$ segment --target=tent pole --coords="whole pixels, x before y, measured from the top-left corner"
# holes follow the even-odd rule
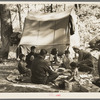
[[[66,4],[64,4],[64,12],[66,8]]]
[[[39,27],[38,32],[37,41],[38,41],[39,34],[40,28],[40,20],[39,22]],[[38,44],[39,43],[37,43],[37,44]]]
[[[54,44],[55,40],[55,32],[56,26],[56,22],[55,20],[55,24],[54,33],[53,44]],[[53,45],[53,46],[54,46],[54,45]]]
[[[45,3],[44,5],[44,14],[45,12]]]

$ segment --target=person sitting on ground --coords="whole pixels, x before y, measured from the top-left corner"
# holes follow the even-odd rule
[[[31,51],[26,57],[27,68],[29,68],[30,69],[32,62],[34,58],[35,56],[36,58],[36,48],[37,47],[33,46],[31,47]]]
[[[100,56],[99,54],[98,65],[98,69],[99,79],[100,77]]]
[[[32,75],[31,78],[32,83],[41,84],[48,84],[49,82],[53,82],[58,76],[58,74],[51,70],[49,66],[50,66],[46,60],[45,61],[46,54],[47,56],[47,51],[45,49],[41,49],[39,56],[33,60],[31,68]]]
[[[99,56],[98,63],[97,67],[98,65],[98,75],[99,77],[95,79],[95,77],[92,83],[95,84],[95,85],[100,87],[100,54]]]
[[[54,48],[51,50],[50,59],[51,64],[55,64],[59,61],[57,61],[58,50],[55,48]]]
[[[69,55],[70,53],[68,49],[65,51],[65,54],[63,58],[63,59],[62,63],[63,61],[62,66],[63,67],[67,69],[70,69],[70,60]]]
[[[27,76],[31,76],[31,70],[25,67],[28,65],[26,64],[25,59],[26,58],[24,54],[20,54],[19,56],[20,60],[18,64],[18,70],[20,74],[20,75]]]
[[[92,72],[93,70],[93,58],[91,54],[90,53],[83,50],[81,50],[77,47],[74,46],[73,49],[75,52],[76,53],[80,54],[79,55],[77,64],[79,68],[79,71],[86,72]]]
[[[72,74],[72,75],[69,81],[78,81],[78,68],[76,63],[75,62],[71,62],[73,63],[70,63]]]
[[[50,58],[49,56],[50,60],[52,69],[55,70],[59,68],[61,66],[62,62],[62,52],[57,52],[59,51],[55,48],[54,47],[51,51]]]
[[[61,52],[58,52],[57,59],[60,66],[62,64],[63,56],[63,52],[59,51]]]

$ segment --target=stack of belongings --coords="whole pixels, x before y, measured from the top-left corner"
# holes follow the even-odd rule
[[[72,73],[70,69],[60,68],[55,71],[59,74],[59,77],[55,80],[54,84],[55,82],[55,87],[62,90],[66,90],[70,92],[80,92],[80,85],[78,81],[74,80],[73,75],[72,77]],[[73,80],[70,80],[71,79]]]
[[[56,71],[59,75],[59,77],[55,80],[53,88],[54,87],[58,89],[66,91],[66,90],[70,92],[99,92],[100,90],[100,88],[92,83],[94,80],[94,78],[92,74],[84,73],[86,72],[82,73],[84,72],[79,72],[79,74],[76,81],[76,78],[75,80],[70,69],[60,68],[59,67]]]

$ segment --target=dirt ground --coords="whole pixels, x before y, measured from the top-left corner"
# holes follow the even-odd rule
[[[36,86],[32,87],[32,84],[29,85],[29,83],[24,84],[23,82],[23,84],[15,83],[10,82],[6,79],[8,75],[12,73],[16,68],[17,70],[17,61],[7,61],[3,63],[0,63],[0,92],[38,92],[43,91],[41,92],[46,91],[46,89],[50,92],[49,88],[48,90],[47,88],[49,87],[45,87],[44,89],[41,88],[37,88],[40,86]]]
[[[14,70],[18,69],[17,68],[17,64],[19,64],[17,62],[19,61],[13,60],[6,60],[8,61],[4,61],[3,63],[0,63],[0,92],[3,93],[3,92],[6,93],[11,92],[9,93],[16,92],[69,92],[66,90],[67,91],[63,90],[56,89],[52,88],[49,84],[48,86],[46,85],[41,85],[43,84],[37,85],[39,84],[25,83],[14,83],[7,80],[7,76],[14,72]],[[94,76],[97,76],[98,72],[97,74],[97,60],[95,59],[94,63],[95,67]]]
[[[3,93],[9,93],[16,92],[14,93],[18,92],[16,93],[21,92],[67,92],[69,91],[65,91],[57,89],[52,88],[51,85],[45,85],[39,84],[41,85],[30,83],[14,83],[7,80],[7,76],[14,72],[14,70],[18,69],[17,68],[17,61],[15,60],[10,61],[12,60],[8,61],[3,62],[5,63],[0,63],[0,92]]]

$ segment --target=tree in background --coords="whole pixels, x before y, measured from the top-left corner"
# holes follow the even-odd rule
[[[1,36],[2,46],[0,51],[0,55],[3,54],[4,56],[8,56],[7,55],[9,51],[10,41],[11,34],[13,33],[13,34],[18,32],[21,33],[22,33],[22,29],[23,31],[25,17],[27,16],[30,11],[35,12],[33,11],[38,12],[42,12],[46,13],[59,12],[68,10],[69,8],[67,10],[66,4],[1,4],[0,7],[0,13],[1,17],[0,15],[1,32]]]
[[[21,4],[17,4],[18,12],[19,16],[19,20],[20,30],[22,31],[21,18]]]
[[[10,37],[13,31],[12,29],[11,16],[9,8],[8,10],[8,5],[4,4],[0,4],[0,15],[1,29],[1,37],[2,45],[0,51],[0,56],[6,58],[7,58],[9,50],[10,42]]]

